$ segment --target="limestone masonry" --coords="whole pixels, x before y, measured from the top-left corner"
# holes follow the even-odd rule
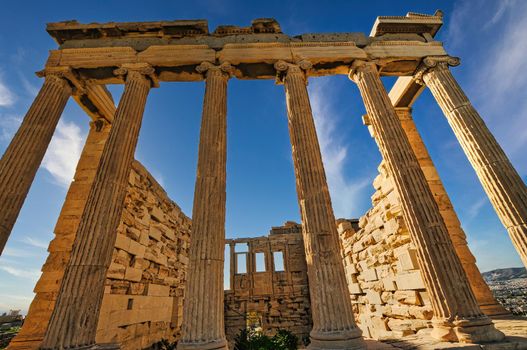
[[[40,91],[0,161],[0,255],[3,250],[69,97],[73,98],[91,118],[90,131],[50,243],[46,260],[24,325],[7,349],[93,350],[98,349],[154,349],[173,344],[180,350],[225,350],[233,347],[233,339],[244,328],[271,334],[286,328],[310,349],[527,349],[527,320],[507,318],[512,316],[497,302],[478,269],[461,224],[413,120],[412,105],[427,86],[444,113],[521,258],[527,265],[527,187],[449,70],[461,62],[446,52],[441,42],[433,39],[444,22],[439,10],[434,15],[378,16],[369,35],[358,33],[309,33],[293,36],[284,34],[274,18],[255,19],[249,27],[223,25],[210,32],[206,20],[81,24],[74,20],[48,24],[47,30],[59,46],[50,52],[45,68],[36,74],[45,80]],[[285,90],[287,116],[301,222],[272,228],[268,237],[225,239],[227,132],[227,94],[230,79],[272,79]],[[308,79],[329,75],[346,75],[359,90],[367,112],[362,118],[377,144],[383,159],[373,185],[372,207],[359,220],[335,219],[307,88]],[[190,82],[205,83],[192,220],[186,216],[142,165],[134,157],[148,94],[161,83]],[[124,84],[124,93],[116,106],[106,84]],[[382,76],[398,76],[390,92],[383,87]],[[229,260],[229,281],[224,281],[225,257]]]

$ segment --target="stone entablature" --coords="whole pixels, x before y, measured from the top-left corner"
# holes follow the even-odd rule
[[[225,291],[225,325],[227,339],[231,342],[241,329],[245,329],[249,323],[258,324],[266,334],[273,334],[279,329],[286,329],[298,336],[300,340],[308,338],[312,325],[308,282],[304,246],[301,231],[301,225],[293,222],[288,222],[282,227],[273,227],[268,237],[244,238],[227,240],[226,243],[230,249],[230,289]],[[262,254],[258,259],[256,254]]]
[[[234,76],[240,79],[275,79],[276,74],[273,65],[280,60],[289,61],[308,60],[314,67],[307,73],[311,76],[347,74],[351,63],[356,59],[374,60],[382,66],[381,73],[387,75],[411,75],[424,57],[432,55],[447,55],[440,42],[433,40],[433,36],[442,23],[442,16],[418,16],[410,15],[392,20],[382,20],[383,32],[396,32],[396,34],[369,37],[363,33],[308,33],[292,36],[282,33],[279,25],[273,19],[259,19],[254,21],[250,27],[221,26],[209,34],[207,22],[203,20],[187,21],[87,24],[69,21],[49,24],[47,30],[60,45],[60,49],[51,51],[46,68],[66,67],[74,69],[81,79],[97,84],[122,83],[112,72],[113,67],[126,63],[144,63],[154,67],[158,81],[192,81],[203,80],[203,76],[194,69],[204,61],[221,64],[228,61],[235,66]],[[94,96],[88,96],[87,105]],[[402,25],[407,30],[399,30]]]

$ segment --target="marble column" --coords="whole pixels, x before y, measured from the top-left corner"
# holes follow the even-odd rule
[[[124,201],[128,186],[128,180],[147,98],[152,82],[147,76],[153,74],[153,69],[147,65],[130,64],[116,70],[115,74],[125,76],[125,88],[117,109],[108,138],[104,146],[99,165],[77,231],[70,258],[64,274],[59,293],[41,349],[87,349],[95,346],[96,328],[104,290],[107,271],[110,264]],[[117,348],[118,344],[111,344],[107,348]]]
[[[383,157],[394,180],[395,187],[399,194],[401,200],[403,215],[413,241],[418,250],[418,263],[430,298],[434,313],[432,334],[435,338],[445,341],[478,342],[498,341],[504,338],[503,334],[496,330],[491,320],[483,314],[477,303],[444,222],[425,177],[382,82],[375,64],[367,62],[356,61],[351,68],[350,76],[358,85],[378,144]]]
[[[509,314],[507,310],[497,302],[487,284],[484,280],[476,264],[476,260],[468,246],[465,233],[448,195],[443,185],[436,168],[421,137],[412,117],[412,109],[409,107],[400,107],[395,109],[404,131],[421,168],[440,211],[457,254],[465,271],[471,287],[479,306],[486,315],[493,316]]]
[[[69,260],[76,232],[81,219],[88,196],[86,189],[91,188],[104,146],[107,140],[111,125],[101,118],[90,123],[90,129],[75,172],[74,178],[69,188],[58,219],[54,229],[55,236],[48,246],[49,255],[41,269],[42,273],[34,288],[35,296],[25,317],[23,326],[16,337],[12,339],[7,349],[12,350],[31,350],[39,348],[44,338],[56,301],[65,269]]]
[[[20,127],[0,160],[0,254],[1,255],[27,195],[36,173],[41,163],[64,108],[73,91],[70,85],[61,73],[55,74],[46,74],[44,84],[27,113]]]
[[[506,228],[525,266],[527,267],[527,187],[494,137],[449,70],[448,65],[459,65],[459,59],[443,55],[442,57],[429,57],[423,60],[422,80],[429,88],[442,110],[469,160],[476,172],[482,185],[501,221]]]
[[[204,98],[198,158],[198,164],[193,207],[191,244],[189,253],[190,261],[188,270],[183,313],[182,338],[177,347],[178,350],[197,349],[228,349],[225,333],[224,320],[224,274],[226,186],[227,83],[232,69],[228,62],[218,66],[205,62],[196,68],[206,76],[206,85]]]
[[[309,62],[302,61],[297,65],[279,61],[274,65],[285,88],[288,116],[288,121],[296,179],[296,184],[301,216],[309,282],[313,327],[310,333],[311,343],[308,349],[366,349],[361,333],[355,323],[343,266],[341,260],[339,246],[339,239],[321,155],[307,89],[307,78],[304,70],[311,68]]]

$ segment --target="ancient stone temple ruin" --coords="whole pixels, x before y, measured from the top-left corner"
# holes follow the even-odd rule
[[[164,340],[177,343],[177,349],[226,349],[239,330],[252,325],[269,333],[288,328],[313,349],[400,348],[402,343],[419,348],[472,347],[494,349],[525,349],[526,338],[510,336],[527,334],[527,322],[519,320],[512,328],[494,318],[508,313],[498,304],[482,278],[451,203],[413,121],[412,104],[426,86],[432,92],[473,167],[523,261],[527,264],[527,188],[449,70],[460,63],[434,37],[443,23],[441,12],[431,15],[409,13],[405,16],[378,17],[369,36],[362,33],[311,33],[289,37],[274,19],[255,19],[249,27],[220,26],[210,33],[206,20],[127,23],[83,24],[73,21],[48,24],[47,30],[59,45],[50,55],[44,69],[38,73],[45,82],[0,161],[0,253],[5,245],[68,99],[72,96],[91,118],[89,135],[59,217],[26,322],[7,349],[146,349]],[[284,87],[301,222],[273,228],[268,236],[230,240],[225,238],[226,160],[226,96],[230,79],[271,79]],[[335,220],[306,86],[308,78],[338,74],[347,75],[360,91],[368,114],[362,117],[384,157],[373,185],[372,208],[358,220]],[[206,82],[192,219],[183,213],[134,155],[145,106],[150,89],[181,81]],[[124,92],[116,107],[106,84],[124,84]],[[224,289],[224,264],[226,245],[230,264],[229,288]],[[398,80],[388,93],[380,77],[397,76]]]

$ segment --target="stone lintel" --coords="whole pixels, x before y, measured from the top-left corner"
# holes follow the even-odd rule
[[[294,62],[300,60],[308,60],[313,66],[310,76],[322,76],[348,73],[349,67],[354,60],[375,60],[381,68],[381,75],[412,75],[424,57],[447,55],[444,49],[439,42],[399,41],[376,41],[362,49],[353,42],[315,42],[226,44],[221,50],[215,50],[206,45],[174,45],[152,46],[143,51],[138,51],[129,46],[116,47],[83,48],[52,50],[45,68],[70,67],[76,71],[81,79],[94,81],[99,84],[121,84],[122,80],[113,74],[114,67],[129,63],[145,63],[154,67],[159,81],[203,81],[203,76],[195,71],[196,66],[205,61],[220,64],[227,61],[236,67],[235,76],[239,79],[275,79],[276,75],[274,64],[278,61]]]
[[[438,10],[434,15],[419,14],[410,12],[405,16],[379,16],[376,20],[370,34],[371,37],[379,37],[386,34],[405,34],[409,33],[416,34],[428,34],[433,38],[443,24],[443,16],[442,12]]]
[[[411,107],[418,97],[422,92],[425,88],[425,86],[418,84],[412,76],[403,76],[398,78],[389,93],[390,99],[394,107]]]

